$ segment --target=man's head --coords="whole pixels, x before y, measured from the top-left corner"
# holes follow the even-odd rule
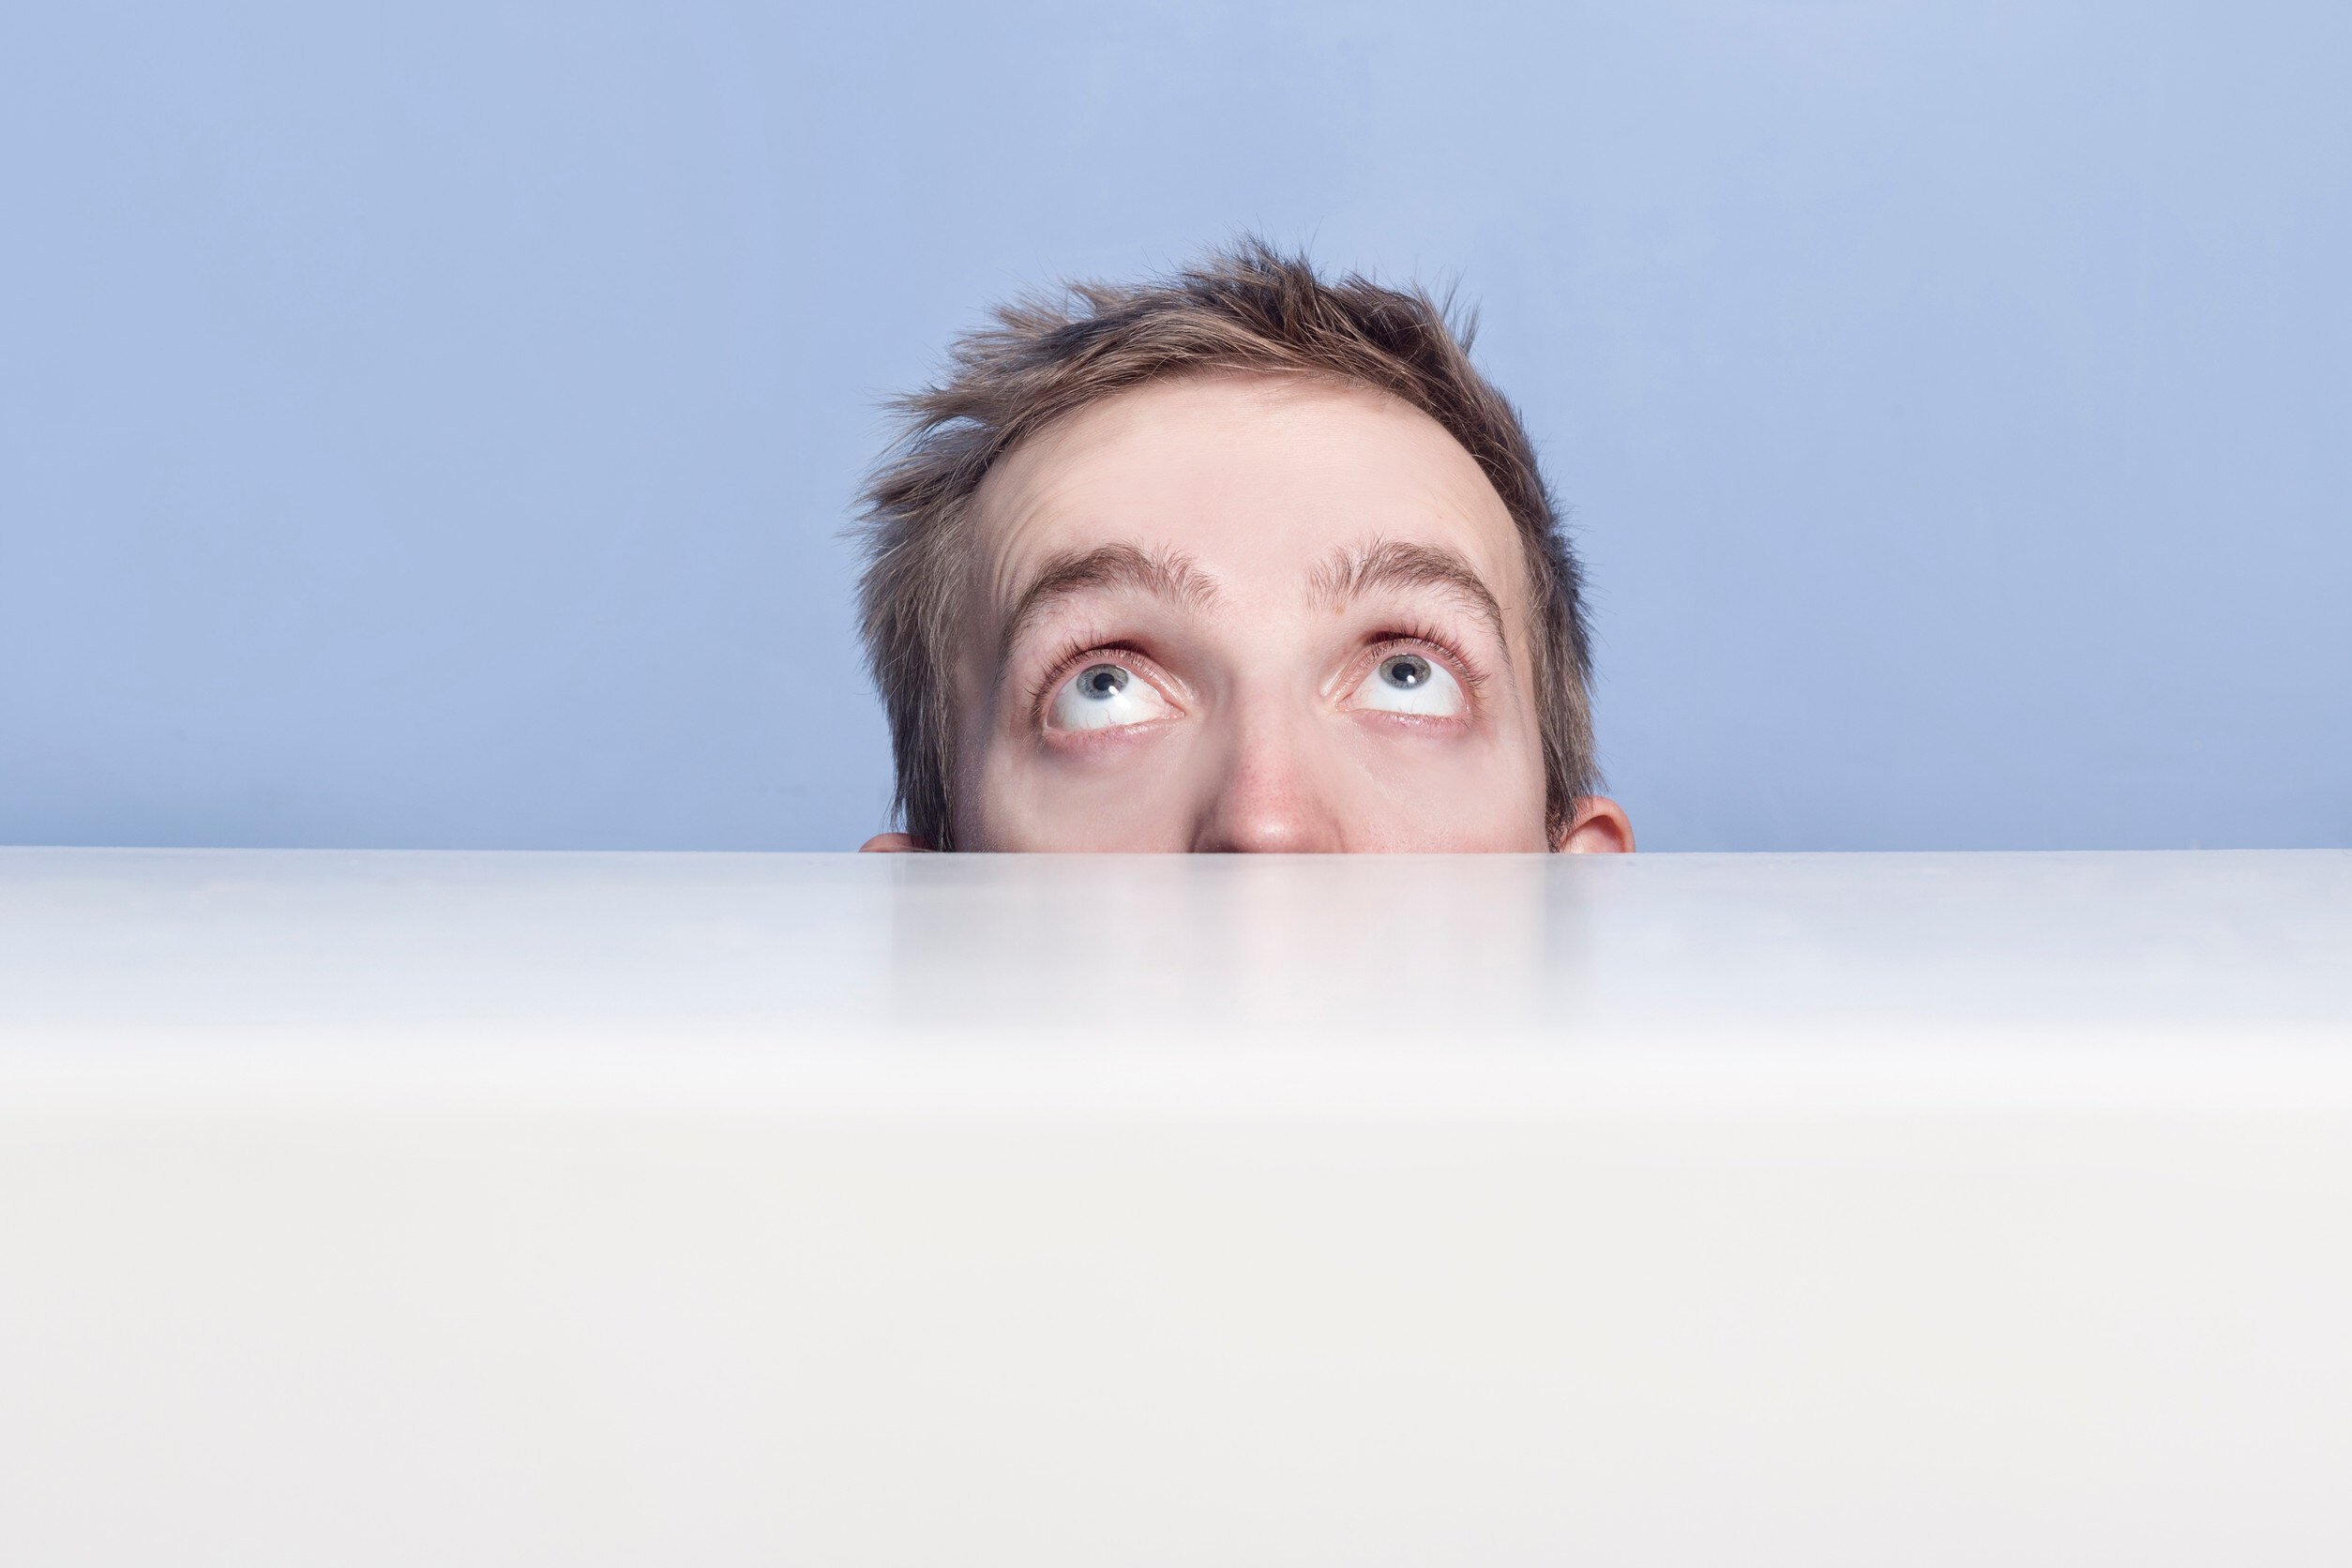
[[[1467,342],[1428,297],[1351,278],[1326,284],[1306,265],[1249,240],[1165,279],[1134,286],[1078,285],[1064,303],[1022,302],[958,342],[944,383],[899,401],[910,428],[867,488],[864,632],[891,722],[905,834],[868,846],[993,850],[1514,850],[1631,848],[1624,813],[1597,794],[1577,569],[1515,414],[1468,361]]]

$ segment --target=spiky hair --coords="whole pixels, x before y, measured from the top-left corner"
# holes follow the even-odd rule
[[[1474,323],[1417,287],[1388,288],[1355,273],[1326,282],[1310,264],[1247,235],[1168,275],[1133,284],[1079,281],[996,308],[988,324],[955,340],[945,379],[889,402],[904,425],[862,490],[862,634],[893,735],[897,810],[912,837],[937,850],[956,848],[954,661],[975,492],[995,461],[1063,415],[1113,394],[1165,378],[1224,371],[1337,380],[1380,389],[1434,418],[1476,460],[1518,527],[1529,579],[1533,656],[1551,829],[1555,836],[1599,783],[1591,728],[1589,641],[1580,601],[1581,573],[1516,411],[1470,363]]]

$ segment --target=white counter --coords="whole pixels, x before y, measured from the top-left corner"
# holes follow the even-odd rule
[[[109,852],[0,850],[0,1540],[23,1562],[2343,1562],[2352,1547],[2352,852],[1298,860]]]

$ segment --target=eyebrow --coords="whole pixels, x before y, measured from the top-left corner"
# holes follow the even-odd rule
[[[1022,637],[1057,604],[1080,593],[1107,589],[1132,589],[1196,607],[1211,603],[1216,596],[1215,584],[1199,569],[1191,557],[1169,551],[1149,551],[1123,543],[1050,556],[1020,593],[1006,622],[1002,651],[1007,656]]]
[[[1318,599],[1335,611],[1370,593],[1384,589],[1439,588],[1459,607],[1485,624],[1508,656],[1510,644],[1500,602],[1465,556],[1448,548],[1378,539],[1364,546],[1344,548],[1313,575],[1312,586]]]

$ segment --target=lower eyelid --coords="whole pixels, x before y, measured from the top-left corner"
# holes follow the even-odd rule
[[[1479,667],[1448,644],[1419,635],[1401,635],[1385,638],[1374,645],[1371,658],[1364,668],[1365,676],[1377,671],[1382,661],[1399,653],[1418,654],[1440,665],[1455,679],[1467,697],[1473,696],[1487,679]]]
[[[1154,662],[1133,649],[1113,645],[1093,646],[1070,658],[1058,662],[1034,693],[1029,706],[1033,727],[1058,733],[1108,733],[1113,730],[1138,728],[1134,725],[1109,727],[1104,731],[1056,731],[1050,722],[1053,706],[1070,681],[1094,664],[1112,664],[1127,671],[1134,679],[1148,686],[1157,700],[1170,711],[1161,717],[1182,716],[1186,705]]]

